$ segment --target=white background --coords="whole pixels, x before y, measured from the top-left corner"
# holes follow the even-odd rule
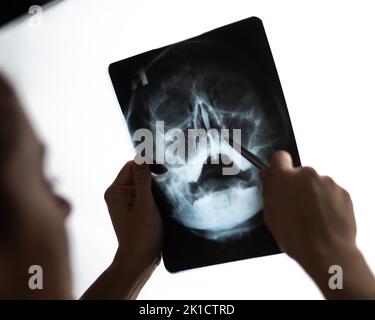
[[[263,20],[287,101],[302,161],[306,165],[312,165],[323,174],[328,174],[350,191],[354,202],[358,228],[358,243],[372,268],[375,269],[375,222],[374,185],[375,177],[374,126],[375,32],[374,6],[371,1],[278,1],[212,1],[192,0],[186,1],[68,0],[44,12],[43,25],[40,29],[32,29],[26,19],[0,29],[0,69],[7,74],[16,86],[20,96],[39,133],[50,149],[47,171],[59,179],[58,189],[71,200],[74,209],[68,224],[75,284],[75,296],[79,296],[110,263],[116,248],[116,241],[103,199],[103,193],[123,164],[133,157],[126,128],[107,73],[107,66],[112,62],[152,49],[185,39],[238,20],[256,15]],[[321,294],[310,279],[297,264],[285,255],[278,255],[217,266],[171,275],[161,265],[140,294],[140,298],[161,299],[176,298],[235,299],[306,299],[321,299]]]

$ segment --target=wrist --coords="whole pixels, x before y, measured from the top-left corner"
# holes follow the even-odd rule
[[[324,268],[329,265],[339,264],[345,261],[354,257],[357,258],[360,253],[354,241],[321,241],[314,245],[310,245],[304,254],[299,255],[296,259],[299,264],[310,273],[313,269],[317,269]]]
[[[129,251],[119,248],[111,264],[107,270],[107,276],[108,276],[116,281],[115,285],[121,293],[122,297],[126,299],[136,299],[140,291],[148,280],[159,263],[160,259],[155,259],[152,262],[139,256],[134,255]]]
[[[133,272],[142,273],[152,270],[152,272],[160,262],[160,256],[156,257],[152,255],[142,254],[138,253],[123,247],[119,247],[117,250],[112,264],[116,265],[118,268],[129,271],[129,270],[133,270]]]
[[[362,254],[354,242],[343,242],[337,245],[327,246],[310,254],[308,258],[302,261],[301,265],[316,283],[326,298],[331,299],[362,299],[375,298],[375,280]],[[337,279],[340,278],[342,287],[331,287],[330,280],[333,276],[337,285]],[[329,269],[334,265],[336,269]]]

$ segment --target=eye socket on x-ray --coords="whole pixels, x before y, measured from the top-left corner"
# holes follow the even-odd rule
[[[163,121],[166,129],[167,130],[174,128],[184,129],[188,127],[188,121],[185,121],[190,118],[190,113],[189,102],[183,99],[175,99],[168,97],[160,103],[154,110],[155,118],[158,118]]]
[[[246,86],[237,81],[223,81],[214,86],[211,92],[213,100],[212,101],[218,109],[225,111],[231,112],[240,110],[248,108],[251,104],[251,96],[245,94],[248,89]]]

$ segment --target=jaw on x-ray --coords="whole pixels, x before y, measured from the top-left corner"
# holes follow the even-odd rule
[[[126,117],[129,123],[133,123],[132,117],[142,117],[141,121],[146,128],[150,128],[155,138],[159,135],[164,144],[154,143],[156,155],[166,151],[165,158],[170,160],[165,163],[169,171],[166,175],[156,176],[155,180],[164,191],[173,209],[172,217],[192,232],[211,240],[220,241],[239,236],[255,227],[257,219],[253,219],[262,208],[261,186],[257,169],[242,157],[235,157],[223,139],[214,139],[207,135],[208,148],[197,143],[196,152],[187,154],[185,159],[172,159],[180,156],[175,152],[168,153],[168,145],[174,142],[172,137],[164,134],[165,130],[171,134],[176,129],[184,134],[185,140],[196,139],[188,134],[188,129],[203,129],[205,133],[213,129],[241,129],[241,144],[263,159],[267,159],[277,140],[264,112],[250,73],[248,62],[233,50],[214,43],[191,41],[164,50],[147,65],[141,68],[133,81],[130,106]],[[223,167],[229,162],[239,170],[237,175],[223,175]],[[156,124],[161,121],[164,123],[163,133]],[[186,141],[187,146],[193,142]]]
[[[250,18],[209,32],[189,40],[151,51],[110,64],[110,75],[123,113],[136,150],[143,142],[135,138],[137,131],[145,127],[150,131],[154,161],[158,162],[161,154],[168,171],[165,175],[153,175],[153,193],[163,219],[165,236],[163,258],[166,268],[171,272],[281,252],[262,219],[262,193],[258,170],[229,146],[222,137],[215,139],[213,132],[227,132],[238,142],[235,131],[240,128],[240,141],[242,146],[251,151],[267,163],[272,153],[279,148],[290,152],[295,165],[300,164],[294,136],[282,91],[262,23],[258,18]],[[176,137],[183,137],[185,152],[181,154],[170,147],[174,144]],[[201,143],[201,136],[190,136],[189,131],[193,130],[206,132],[207,145]],[[234,169],[235,174],[223,174],[227,168]],[[189,152],[189,146],[196,146],[193,152]]]

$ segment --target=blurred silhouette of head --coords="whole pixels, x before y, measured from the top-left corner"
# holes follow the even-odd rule
[[[55,194],[43,171],[44,148],[31,126],[21,107],[14,91],[9,83],[0,74],[0,259],[1,263],[0,274],[0,298],[40,298],[47,297],[52,298],[69,297],[71,284],[66,236],[64,224],[65,217],[70,210],[66,201]],[[31,290],[28,286],[29,275],[28,270],[33,265],[40,265],[43,270],[43,290]]]

